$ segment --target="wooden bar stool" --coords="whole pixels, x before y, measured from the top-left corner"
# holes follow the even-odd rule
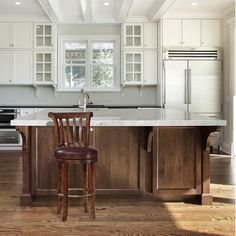
[[[63,113],[55,113],[49,112],[48,116],[53,119],[54,125],[54,130],[55,140],[57,147],[54,152],[54,156],[58,163],[58,194],[57,214],[60,214],[62,208],[62,220],[65,221],[67,220],[68,210],[68,197],[83,197],[84,201],[84,208],[85,212],[88,212],[88,204],[90,209],[90,215],[91,219],[95,219],[95,164],[98,159],[98,154],[97,150],[89,145],[90,131],[90,121],[93,114],[92,112],[85,112]],[[82,189],[83,193],[80,195],[68,195],[68,168],[69,164],[80,164],[82,172]]]

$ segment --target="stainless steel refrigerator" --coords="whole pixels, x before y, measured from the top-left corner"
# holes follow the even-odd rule
[[[165,60],[163,61],[164,73],[164,91],[163,105],[167,108],[175,108],[183,110],[187,112],[210,114],[219,114],[221,111],[221,64],[219,52],[218,50],[167,50],[165,53]]]

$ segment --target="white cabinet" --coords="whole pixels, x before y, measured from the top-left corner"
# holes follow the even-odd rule
[[[187,46],[185,47],[192,46],[197,46],[195,47],[201,46],[200,41],[201,43],[201,21],[198,19],[191,19],[185,20],[186,19],[182,20],[182,43],[181,41],[182,46]]]
[[[32,52],[30,51],[0,51],[0,84],[32,84]]]
[[[144,70],[143,85],[156,85],[157,83],[157,51],[145,51],[144,54]]]
[[[50,51],[36,51],[34,54],[34,83],[37,84],[53,84],[54,80],[54,53]]]
[[[202,46],[206,46],[206,47],[210,46],[214,46],[219,47],[221,46],[221,24],[220,20],[202,20],[201,23],[202,35],[202,39],[201,44],[202,42]]]
[[[53,85],[55,82],[55,69],[56,45],[56,28],[54,24],[44,23],[39,23],[34,25],[34,48],[36,49],[34,53],[34,84],[37,85]]]
[[[126,48],[142,48],[143,46],[143,24],[139,23],[138,24],[132,23],[126,23],[122,25],[123,39],[123,47]]]
[[[55,39],[56,35],[55,30],[55,25],[53,24],[35,24],[34,29],[34,47],[37,48],[54,48],[55,46]]]
[[[144,41],[143,45],[144,49],[156,49],[157,47],[157,24],[155,23],[144,23],[143,26],[143,31]]]
[[[210,20],[200,19],[164,19],[162,24],[163,30],[162,29],[163,47],[177,47],[181,46],[188,47],[221,47],[221,31],[220,20],[214,19]]]
[[[162,29],[163,42],[163,46],[167,47],[172,46],[182,46],[182,23],[181,19],[165,19],[167,20],[163,20],[163,26],[162,24],[163,30]]]
[[[130,51],[125,51],[123,54],[124,67],[123,70],[124,73],[123,78],[123,84],[130,85],[140,85],[142,84],[143,76],[143,54],[142,52],[134,51],[136,52]]]
[[[123,76],[122,85],[157,85],[157,23],[126,23],[122,25],[123,53],[122,59],[123,69]]]
[[[1,34],[0,41],[0,48],[4,48],[23,49],[27,49],[32,48],[33,35],[32,32],[32,24],[30,23],[0,23],[0,30]]]

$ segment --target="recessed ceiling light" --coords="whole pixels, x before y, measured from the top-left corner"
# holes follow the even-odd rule
[[[21,5],[21,2],[17,1],[16,0],[15,5]]]
[[[104,6],[109,6],[111,4],[108,2],[104,2]]]
[[[191,4],[192,6],[196,6],[197,4],[197,2],[192,2]]]

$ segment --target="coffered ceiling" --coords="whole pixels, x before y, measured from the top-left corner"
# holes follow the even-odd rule
[[[170,12],[186,12],[190,13],[203,12],[210,12],[220,16],[224,12],[233,7],[235,0],[0,0],[0,19],[16,16],[19,17],[36,17],[49,18],[51,21],[59,23],[119,23],[127,21],[156,21],[167,13]],[[20,2],[17,6],[16,1]]]

